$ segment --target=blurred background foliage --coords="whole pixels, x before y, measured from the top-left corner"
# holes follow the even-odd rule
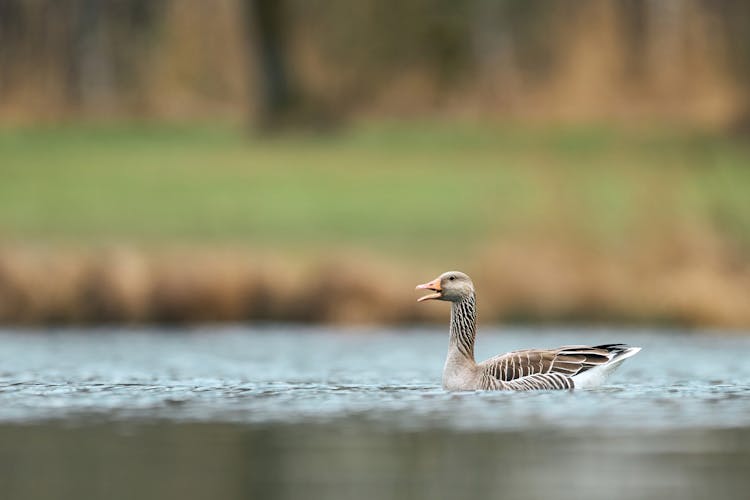
[[[80,118],[271,119],[265,113],[289,113],[288,119],[318,121],[319,126],[357,117],[407,118],[437,113],[444,117],[525,118],[545,123],[608,120],[639,122],[645,119],[686,120],[695,125],[739,126],[748,122],[748,79],[750,75],[750,7],[742,0],[704,0],[546,1],[478,0],[455,2],[440,0],[381,1],[364,0],[354,5],[346,1],[184,0],[4,0],[0,5],[0,105],[4,122],[32,122]]]
[[[462,268],[477,278],[484,320],[654,322],[737,327],[750,326],[750,147],[750,3],[738,0],[471,1],[167,0],[0,0],[0,320],[7,322],[141,322],[275,320],[355,322],[409,322],[432,318],[436,308],[414,308],[412,286],[450,268]]]

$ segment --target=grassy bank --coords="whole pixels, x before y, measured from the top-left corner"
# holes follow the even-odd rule
[[[706,224],[741,242],[750,237],[750,150],[727,140],[686,133],[679,135],[656,131],[648,134],[598,129],[552,130],[404,125],[365,128],[330,137],[248,140],[232,128],[133,127],[40,129],[0,132],[0,230],[5,238],[42,241],[82,241],[121,240],[150,243],[236,243],[277,248],[358,246],[409,253],[433,246],[451,253],[518,232],[561,230],[603,244],[619,244],[631,239],[633,232],[661,224]]]
[[[34,281],[18,274],[39,272],[39,266],[73,266],[88,277],[125,271],[108,270],[108,254],[124,248],[160,277],[147,278],[144,290],[158,290],[164,262],[180,262],[212,294],[227,295],[207,262],[227,248],[234,257],[227,276],[249,267],[290,273],[290,281],[323,274],[357,288],[370,288],[382,269],[401,287],[451,267],[477,273],[493,312],[489,317],[652,320],[734,325],[749,324],[750,275],[745,257],[750,243],[750,149],[739,143],[694,132],[614,130],[605,128],[541,129],[467,125],[444,126],[413,123],[359,127],[326,137],[249,138],[231,127],[114,126],[0,130],[0,231],[4,263],[0,273],[0,293],[34,296]],[[287,313],[280,298],[271,318],[331,319],[335,314]],[[221,320],[269,316],[268,312],[237,306],[229,313],[214,313]],[[86,278],[86,285],[71,285],[81,301],[107,279]],[[182,305],[173,314],[139,313],[135,319],[179,319]],[[9,320],[34,320],[35,314],[18,315],[6,304],[4,317]],[[409,306],[390,321],[422,317]],[[265,295],[289,297],[288,292],[274,290],[272,275]],[[346,279],[335,270],[341,259],[346,260]],[[381,310],[373,306],[373,314],[353,314],[374,321]],[[55,317],[94,318],[98,316],[56,313]],[[176,252],[193,258],[169,258]],[[246,280],[253,282],[254,271],[247,271]],[[213,317],[209,309],[200,319]]]

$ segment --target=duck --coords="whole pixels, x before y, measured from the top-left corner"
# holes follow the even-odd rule
[[[449,271],[426,283],[417,285],[416,289],[431,292],[418,298],[418,302],[435,300],[451,302],[449,346],[442,377],[442,387],[448,391],[504,390],[506,391],[567,390],[600,386],[624,361],[638,353],[642,348],[619,343],[596,345],[568,345],[551,349],[523,349],[496,356],[479,363],[475,361],[474,350],[476,331],[476,294],[473,282],[467,274],[457,271]]]

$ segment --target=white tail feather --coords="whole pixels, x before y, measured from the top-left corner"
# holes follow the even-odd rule
[[[611,374],[621,365],[624,360],[637,354],[642,349],[639,347],[630,347],[620,353],[615,355],[610,361],[601,365],[592,368],[578,375],[572,377],[576,388],[587,388],[596,387],[602,385]]]

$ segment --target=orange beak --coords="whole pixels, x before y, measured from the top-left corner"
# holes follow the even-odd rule
[[[419,302],[427,300],[438,299],[442,297],[442,290],[439,278],[437,278],[430,282],[423,284],[417,285],[416,288],[417,290],[422,289],[430,290],[436,292],[420,297],[417,301]]]

